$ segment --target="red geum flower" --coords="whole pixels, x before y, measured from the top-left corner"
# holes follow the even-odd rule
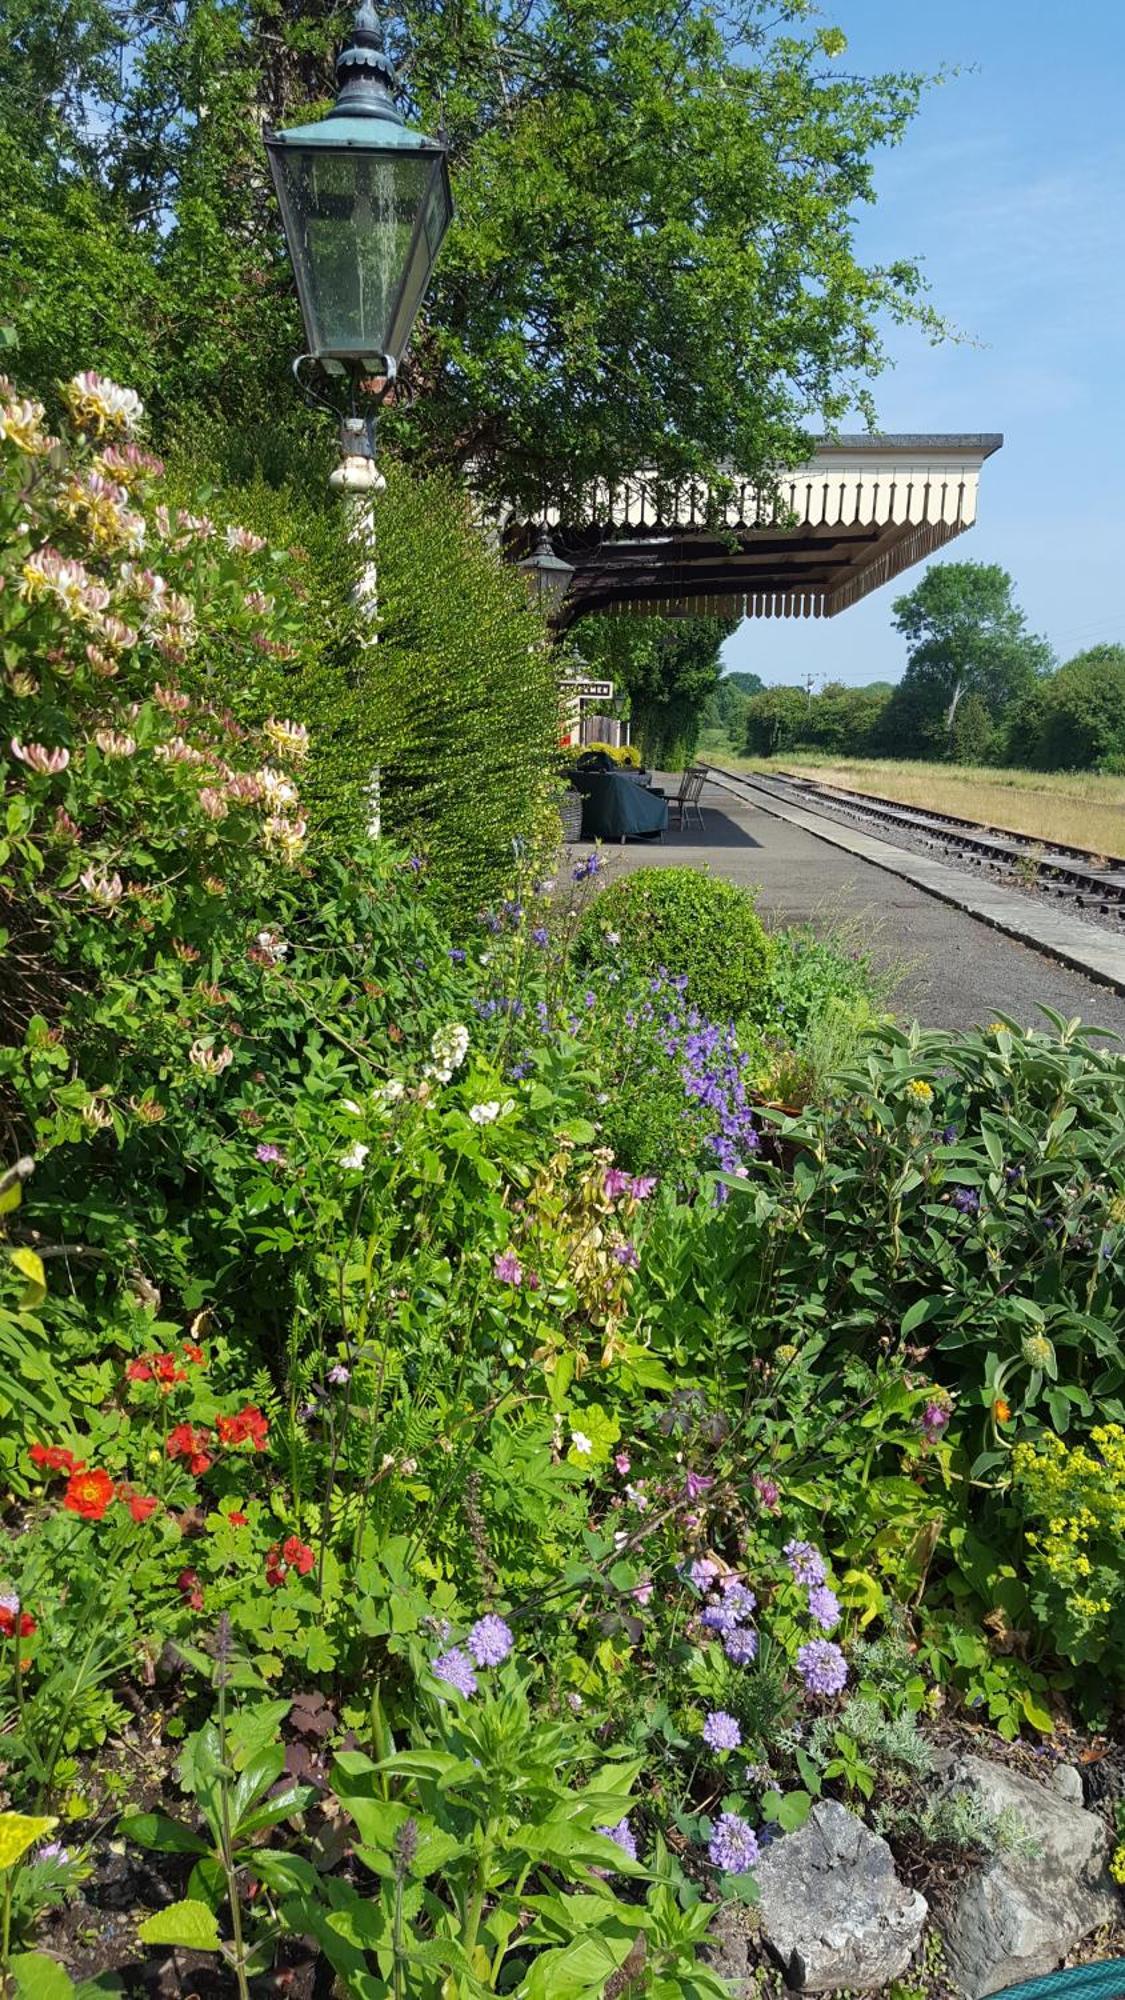
[[[197,1451],[192,1456],[189,1462],[189,1470],[193,1476],[202,1476],[210,1467],[213,1461],[210,1455],[204,1451]]]
[[[200,1366],[206,1366],[205,1352],[202,1347],[193,1343],[184,1343],[183,1351],[185,1358],[191,1365]]]
[[[153,1372],[149,1359],[144,1357],[127,1362],[124,1372],[126,1379],[133,1382],[141,1382],[153,1379]]]
[[[247,1515],[240,1511],[235,1510],[229,1513],[227,1517],[228,1523],[233,1527],[240,1527],[248,1525],[248,1519]]]
[[[211,1461],[206,1456],[206,1447],[210,1438],[205,1428],[197,1428],[186,1422],[173,1427],[166,1436],[165,1451],[170,1458],[183,1457],[192,1461],[191,1470],[206,1470]],[[206,1459],[205,1464],[198,1468],[195,1462],[201,1456]]]
[[[14,1611],[5,1605],[0,1605],[0,1636],[10,1636],[18,1632],[18,1637],[31,1637],[37,1629],[36,1621],[27,1613]]]
[[[152,1357],[152,1375],[163,1387],[170,1387],[177,1383],[188,1380],[186,1370],[178,1365],[173,1355],[158,1354]]]
[[[267,1583],[271,1588],[276,1588],[283,1584],[287,1571],[281,1560],[281,1553],[279,1544],[273,1544],[267,1553],[265,1574]]]
[[[217,1427],[220,1440],[226,1446],[235,1447],[249,1441],[257,1452],[266,1448],[268,1436],[268,1423],[257,1406],[248,1406],[232,1417],[218,1416]]]
[[[125,1500],[133,1520],[136,1524],[142,1524],[147,1521],[160,1505],[159,1499],[153,1497],[130,1494],[120,1496]]]
[[[295,1536],[291,1536],[283,1543],[281,1552],[285,1562],[300,1574],[305,1575],[313,1568],[315,1561],[314,1551]]]
[[[57,1446],[48,1446],[38,1443],[30,1448],[28,1455],[32,1463],[38,1467],[52,1471],[64,1471],[70,1474],[83,1469],[85,1462],[75,1458],[68,1448]]]
[[[200,1611],[203,1607],[203,1596],[200,1586],[198,1572],[192,1568],[185,1568],[176,1579],[178,1588],[191,1609]]]
[[[99,1520],[103,1518],[115,1494],[114,1482],[108,1473],[101,1469],[75,1470],[70,1476],[63,1502],[64,1507],[86,1519]]]

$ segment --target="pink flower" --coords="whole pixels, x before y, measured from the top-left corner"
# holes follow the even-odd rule
[[[41,775],[56,775],[66,769],[70,760],[69,750],[61,746],[52,749],[38,743],[24,744],[14,736],[9,744],[13,756]]]
[[[626,1452],[620,1452],[615,1455],[614,1462],[615,1468],[620,1475],[624,1476],[628,1474],[631,1468],[631,1462]]]
[[[630,1190],[632,1183],[632,1177],[621,1169],[611,1168],[606,1171],[604,1178],[604,1192],[607,1199],[612,1201],[624,1195]]]
[[[221,792],[212,787],[203,786],[198,795],[198,803],[205,814],[214,821],[219,821],[226,817],[229,809],[226,801]]]
[[[500,1282],[519,1287],[523,1279],[523,1269],[518,1259],[511,1251],[498,1254],[494,1259],[493,1268],[494,1275]]]
[[[634,1200],[639,1201],[647,1199],[657,1186],[657,1178],[653,1176],[641,1176],[633,1179],[630,1186],[630,1194]]]
[[[713,1478],[697,1474],[689,1468],[685,1474],[684,1496],[689,1502],[693,1502],[710,1489],[714,1483]]]

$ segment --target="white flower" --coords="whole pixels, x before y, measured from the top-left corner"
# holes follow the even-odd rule
[[[391,1078],[375,1089],[374,1096],[382,1105],[390,1105],[400,1102],[405,1094],[405,1085],[401,1079]]]
[[[95,904],[108,908],[119,902],[124,892],[120,875],[115,871],[111,876],[91,865],[79,877],[81,885]]]
[[[501,1108],[499,1101],[490,1101],[472,1106],[469,1112],[470,1119],[477,1125],[483,1125],[493,1122],[500,1116]]]
[[[128,434],[136,428],[143,415],[144,406],[136,393],[90,371],[75,374],[62,392],[76,423],[93,428],[99,437],[107,428],[118,429]]]
[[[357,1116],[362,1116],[362,1111],[361,1106],[353,1100],[349,1098],[341,1101],[341,1108],[351,1114]]]
[[[464,1025],[455,1023],[436,1030],[431,1042],[432,1065],[427,1066],[425,1074],[434,1076],[442,1083],[448,1082],[457,1068],[463,1063],[469,1047],[469,1031]]]
[[[228,1045],[216,1050],[213,1045],[199,1039],[192,1043],[189,1052],[189,1058],[192,1064],[206,1074],[213,1075],[221,1074],[233,1060],[233,1051]]]
[[[588,1436],[580,1430],[572,1429],[570,1434],[571,1442],[571,1448],[580,1455],[591,1455],[593,1448],[592,1443]]]
[[[351,1144],[340,1156],[340,1164],[348,1169],[361,1170],[370,1151],[369,1146],[357,1141]]]
[[[609,930],[606,934],[606,942],[612,947],[617,947],[620,943],[620,935],[617,931]]]
[[[259,932],[256,937],[256,945],[259,952],[268,958],[270,963],[274,965],[281,964],[290,949],[288,942],[274,930],[266,929]]]

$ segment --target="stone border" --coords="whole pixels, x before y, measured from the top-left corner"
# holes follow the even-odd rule
[[[1125,941],[1106,936],[1072,918],[1032,906],[995,884],[972,882],[947,865],[896,847],[889,841],[849,829],[803,808],[781,803],[775,795],[757,786],[751,776],[723,772],[709,764],[707,783],[728,791],[742,802],[763,811],[902,879],[1007,935],[1120,994],[1125,994]],[[754,795],[746,798],[737,787]]]

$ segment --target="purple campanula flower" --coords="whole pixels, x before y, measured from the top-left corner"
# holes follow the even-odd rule
[[[530,934],[532,942],[539,948],[546,948],[550,942],[550,932],[546,925],[539,925],[532,929]]]
[[[748,1665],[756,1658],[758,1651],[758,1635],[756,1630],[750,1627],[739,1626],[726,1634],[723,1640],[723,1649],[727,1658],[733,1665],[740,1666]]]
[[[963,1215],[974,1216],[978,1214],[980,1209],[980,1196],[977,1190],[966,1187],[958,1187],[953,1190],[952,1198],[954,1207]]]
[[[835,1594],[825,1583],[809,1589],[808,1608],[810,1617],[825,1631],[832,1631],[840,1620],[840,1604]]]
[[[737,1749],[741,1743],[741,1732],[737,1719],[722,1709],[710,1713],[706,1716],[702,1730],[703,1740],[708,1747],[717,1752]]]
[[[450,949],[448,954],[451,964],[458,966],[466,964],[467,954],[464,949],[455,947]]]
[[[424,861],[422,857],[418,855],[412,855],[409,860],[408,866],[413,873],[417,874],[424,868]]]
[[[467,1698],[473,1696],[477,1691],[478,1685],[472,1661],[460,1648],[454,1647],[436,1658],[431,1665],[435,1677],[456,1689],[461,1694]]]
[[[932,1443],[937,1441],[949,1424],[951,1413],[950,1409],[942,1403],[932,1400],[924,1406],[920,1422],[922,1433],[926,1441]]]
[[[819,1695],[831,1696],[840,1693],[847,1683],[848,1672],[846,1660],[839,1646],[829,1640],[817,1639],[808,1642],[797,1651],[797,1668],[808,1692]]]
[[[759,1858],[759,1845],[756,1835],[745,1819],[735,1813],[723,1813],[713,1827],[708,1849],[709,1858],[715,1867],[729,1874],[742,1874],[752,1868]]]
[[[958,1135],[958,1128],[952,1124],[948,1124],[941,1131],[940,1138],[943,1145],[951,1145],[956,1142]]]
[[[636,1839],[629,1825],[628,1817],[620,1819],[615,1827],[599,1826],[594,1831],[615,1843],[630,1861],[637,1861],[637,1848]]]
[[[627,1242],[623,1242],[614,1246],[612,1253],[615,1262],[622,1268],[635,1270],[639,1268],[640,1262],[640,1256],[634,1244]]]
[[[589,988],[584,995],[584,1004],[588,1011],[596,1006],[597,998],[596,992]]]
[[[523,1282],[523,1270],[517,1256],[511,1252],[504,1252],[496,1255],[493,1264],[493,1275],[501,1282],[518,1287]]]
[[[794,1578],[799,1584],[811,1588],[824,1583],[826,1576],[826,1566],[819,1552],[808,1542],[793,1539],[785,1545],[783,1553]]]
[[[514,1637],[506,1622],[496,1614],[487,1614],[474,1624],[468,1635],[466,1644],[478,1667],[488,1667],[500,1664],[511,1651],[514,1644]]]

